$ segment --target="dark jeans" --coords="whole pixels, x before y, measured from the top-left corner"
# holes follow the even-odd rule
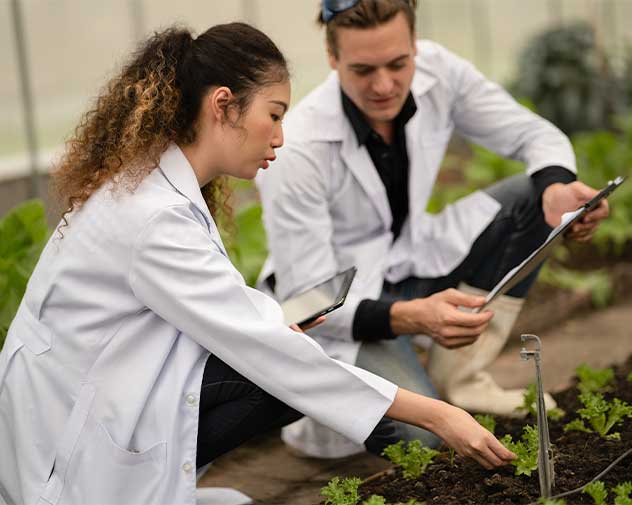
[[[396,295],[401,298],[425,297],[446,289],[455,287],[462,281],[474,287],[489,291],[505,276],[507,272],[519,264],[544,241],[552,230],[545,222],[541,204],[541,196],[537,193],[530,177],[523,175],[517,175],[500,181],[484,191],[501,204],[502,208],[492,222],[475,241],[468,255],[458,267],[446,276],[435,278],[408,278],[396,284],[385,283],[384,290],[386,294]],[[539,267],[509,291],[508,296],[525,298],[539,271]]]
[[[381,298],[390,301],[426,297],[443,290],[455,287],[462,281],[472,286],[489,291],[504,277],[507,272],[520,263],[545,240],[551,230],[544,220],[540,197],[536,192],[530,177],[519,175],[505,179],[485,191],[503,206],[493,221],[476,240],[469,254],[459,266],[448,275],[437,278],[409,278],[395,284],[385,282]],[[396,339],[362,343],[356,363],[357,365],[412,391],[434,398],[438,396],[425,371],[417,359],[409,336],[400,336]],[[379,456],[385,447],[400,440],[420,439],[423,443],[432,447],[437,446],[440,442],[434,435],[426,431],[385,418],[379,423],[365,442],[368,451]],[[524,298],[537,276],[539,268],[510,290],[507,295]]]
[[[205,365],[200,395],[199,418],[197,445],[197,468],[201,467],[258,435],[284,426],[300,419],[303,415],[272,396],[244,377],[215,356],[210,355]]]

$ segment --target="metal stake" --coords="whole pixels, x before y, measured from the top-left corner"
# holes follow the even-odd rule
[[[550,442],[546,409],[544,399],[544,393],[541,374],[541,341],[538,336],[529,334],[524,334],[520,336],[523,346],[520,352],[520,358],[526,361],[533,358],[535,362],[536,374],[537,402],[536,400],[539,447],[538,450],[538,470],[541,497],[545,498],[549,498],[555,483],[554,465],[553,458],[553,449]],[[532,340],[535,345],[535,350],[527,350],[525,343]]]

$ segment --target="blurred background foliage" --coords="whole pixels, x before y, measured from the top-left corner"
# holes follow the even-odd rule
[[[587,24],[572,24],[536,35],[529,43],[520,57],[518,74],[509,89],[520,102],[547,118],[570,135],[577,156],[579,179],[592,187],[600,188],[619,175],[632,175],[632,50],[619,73],[615,71],[607,56],[598,46],[593,30]],[[596,307],[607,305],[612,297],[612,271],[598,266],[611,261],[629,260],[632,237],[632,182],[628,181],[609,198],[611,217],[599,227],[591,245],[578,247],[588,248],[589,267],[581,266],[576,259],[576,245],[561,245],[541,271],[539,282],[569,290],[589,292]],[[30,275],[48,235],[43,205],[38,201],[27,201],[9,212],[0,222],[0,347],[23,293]],[[522,163],[505,159],[479,146],[469,145],[457,140],[451,144],[428,206],[428,212],[438,212],[446,205],[469,193],[524,170]],[[254,285],[267,254],[266,238],[262,223],[262,211],[253,183],[249,181],[233,181],[235,200],[234,224],[223,228],[222,232],[230,257],[249,285]]]

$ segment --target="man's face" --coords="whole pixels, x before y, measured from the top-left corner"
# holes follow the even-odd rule
[[[404,14],[400,11],[392,20],[370,29],[337,28],[338,55],[337,59],[330,50],[329,59],[331,67],[338,71],[342,89],[363,113],[372,127],[392,121],[400,111],[408,95],[414,72],[414,57],[416,53],[416,47]]]

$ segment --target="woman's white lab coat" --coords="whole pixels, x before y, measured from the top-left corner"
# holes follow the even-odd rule
[[[355,362],[359,343],[352,340],[352,324],[358,303],[364,298],[379,299],[384,279],[394,283],[410,276],[433,278],[446,275],[463,261],[475,240],[497,214],[500,205],[485,193],[477,192],[449,206],[438,215],[429,214],[426,210],[446,148],[453,131],[504,156],[524,161],[528,175],[553,164],[575,171],[575,158],[569,141],[557,128],[519,105],[499,86],[489,81],[469,63],[432,41],[419,41],[411,92],[418,110],[405,126],[409,163],[409,213],[399,238],[393,244],[391,230],[392,217],[386,191],[365,147],[358,144],[356,135],[342,108],[340,85],[336,72],[291,110],[284,122],[285,144],[269,171],[259,174],[257,181],[262,197],[270,254],[261,276],[263,280],[273,271],[276,275],[276,293],[281,300],[354,264],[358,272],[344,306],[330,315],[324,324],[310,331],[332,357],[351,363]],[[336,438],[314,437],[310,426],[306,435],[296,432],[295,444],[311,454],[342,456],[352,451],[332,449],[341,447]],[[306,426],[309,420],[302,420],[291,427]]]
[[[51,238],[38,263],[0,355],[0,500],[12,504],[195,504],[195,472],[200,384],[209,351],[285,403],[361,443],[391,404],[397,387],[355,367],[331,360],[314,341],[283,326],[279,306],[261,293],[247,287],[228,259],[214,223],[203,200],[194,173],[180,149],[173,145],[162,157],[160,164],[134,191],[113,194],[104,188],[92,196],[62,231],[64,238]]]

